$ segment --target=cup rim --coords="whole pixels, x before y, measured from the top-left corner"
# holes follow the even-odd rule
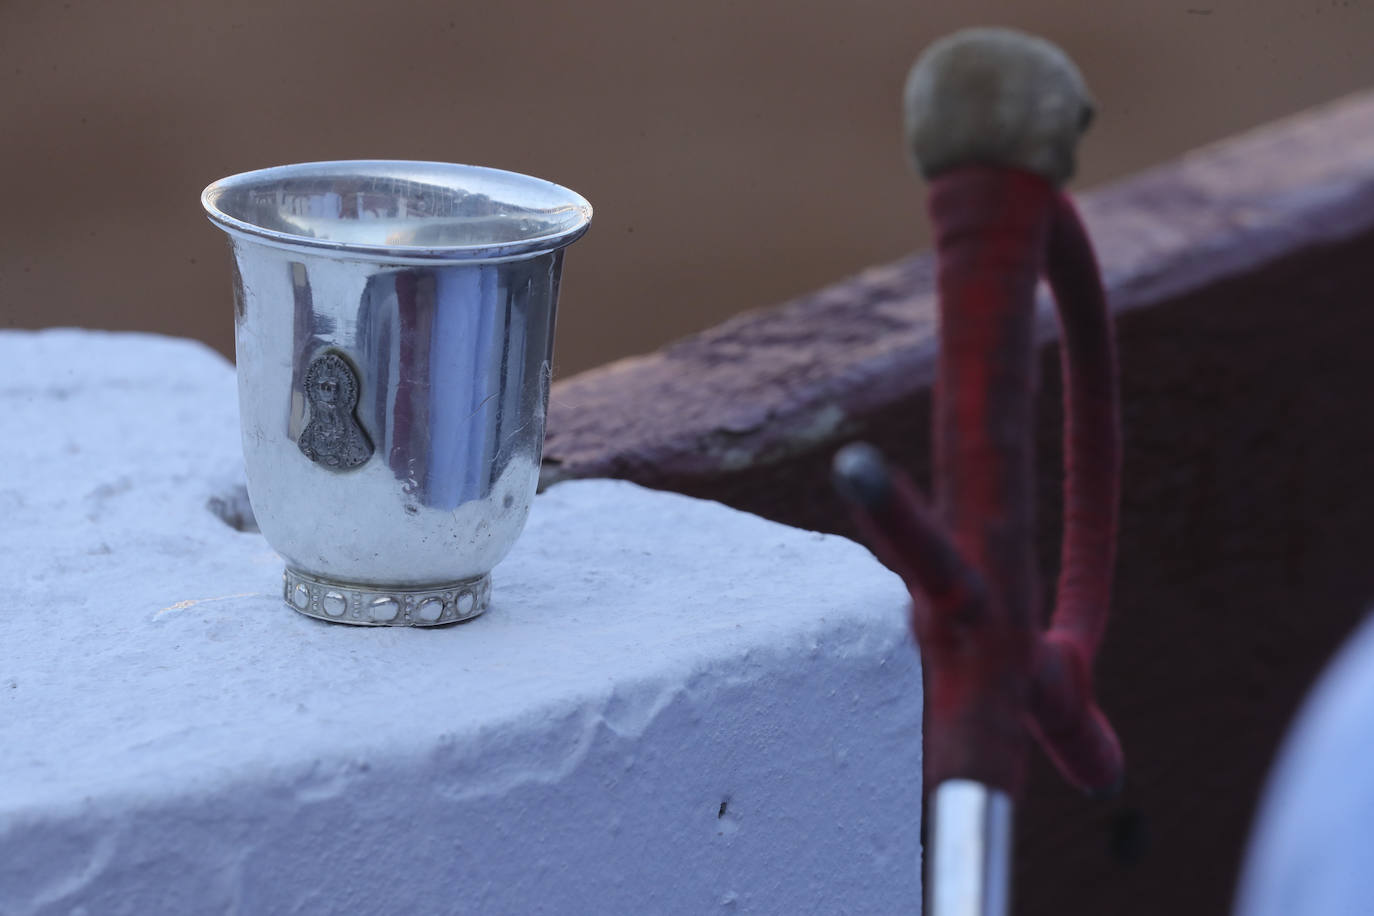
[[[201,193],[201,204],[210,220],[229,234],[243,236],[277,247],[337,252],[354,258],[395,262],[418,261],[500,261],[553,251],[570,245],[588,230],[594,210],[585,198],[562,185],[522,173],[476,165],[420,160],[359,159],[303,162],[252,170],[227,176],[207,185]],[[220,208],[219,199],[230,191],[306,176],[361,175],[402,178],[412,177],[419,172],[431,177],[442,173],[449,179],[441,183],[456,190],[463,189],[463,179],[527,188],[554,197],[562,208],[574,210],[577,216],[564,229],[506,242],[438,245],[404,245],[358,242],[319,238],[268,228],[231,215]]]

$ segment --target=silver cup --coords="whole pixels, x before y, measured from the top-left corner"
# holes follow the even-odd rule
[[[477,616],[490,602],[490,571],[509,551],[524,526],[537,484],[550,379],[554,321],[564,248],[587,231],[592,210],[585,198],[544,180],[493,169],[425,162],[356,161],[297,164],[231,176],[206,187],[201,200],[210,218],[228,234],[233,255],[237,366],[242,435],[250,500],[262,534],[285,561],[284,598],[291,608],[316,618],[358,625],[437,626]]]

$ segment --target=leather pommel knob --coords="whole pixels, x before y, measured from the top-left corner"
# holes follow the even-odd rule
[[[927,179],[958,166],[976,164],[1005,166],[1037,173],[1059,186],[1074,174],[1076,143],[1093,118],[1094,104],[1079,70],[1061,49],[1042,39],[1008,29],[978,28],[958,32],[929,45],[914,65],[906,83],[904,99],[906,139],[916,167]]]

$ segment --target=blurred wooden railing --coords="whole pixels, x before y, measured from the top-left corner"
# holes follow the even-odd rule
[[[1123,519],[1115,612],[1099,664],[1100,695],[1126,746],[1130,770],[1123,797],[1107,803],[1077,798],[1042,765],[1021,808],[1016,882],[1019,914],[1219,914],[1227,910],[1255,799],[1282,731],[1316,672],[1374,598],[1374,92],[1349,98],[1204,149],[1114,185],[1080,195],[1119,323],[1126,441]],[[850,533],[827,479],[830,456],[845,441],[869,439],[928,483],[929,392],[936,346],[932,259],[925,254],[871,270],[789,304],[746,314],[660,350],[562,380],[553,387],[543,482],[605,475],[708,498],[796,526]],[[1053,582],[1060,523],[1060,399],[1055,328],[1048,303],[1042,302],[1039,413],[1042,561],[1047,589]]]

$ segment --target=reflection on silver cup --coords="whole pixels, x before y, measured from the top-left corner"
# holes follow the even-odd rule
[[[355,161],[298,164],[237,175],[209,185],[201,199],[211,219],[228,233],[233,254],[238,387],[248,490],[261,532],[287,562],[284,597],[289,607],[312,616],[352,624],[430,626],[474,617],[488,606],[491,569],[505,556],[522,530],[534,494],[542,446],[562,249],[586,232],[592,213],[586,200],[565,188],[528,176],[476,167],[424,162]]]

